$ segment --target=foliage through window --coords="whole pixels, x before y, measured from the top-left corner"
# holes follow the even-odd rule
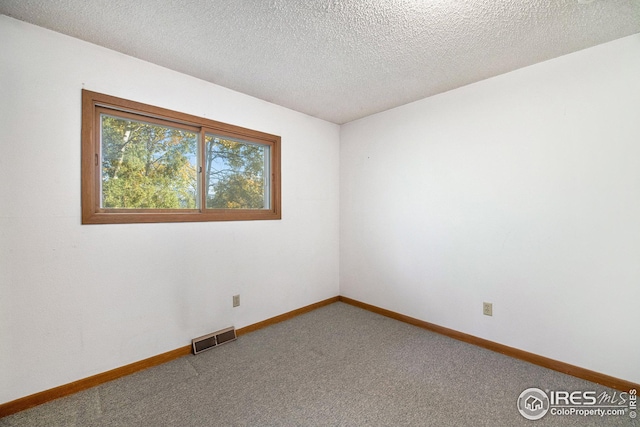
[[[271,219],[280,219],[280,137],[83,90],[82,216],[85,223],[163,222]]]
[[[217,135],[206,134],[205,139],[205,172],[206,208],[238,208],[259,209],[268,207],[268,182],[264,177],[269,175],[268,165],[269,149],[265,146],[232,139]]]

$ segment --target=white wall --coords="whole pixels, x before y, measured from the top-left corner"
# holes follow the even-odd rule
[[[0,404],[190,344],[191,338],[231,325],[239,328],[339,294],[338,257],[339,127],[112,51],[0,15]],[[282,139],[282,221],[117,225],[80,225],[80,168],[81,92],[83,88],[279,135]],[[232,309],[232,294],[241,294],[241,307]]]
[[[238,328],[340,294],[454,329],[635,382],[640,382],[638,337],[640,289],[640,154],[638,109],[640,105],[640,35],[633,36],[507,74],[339,127],[127,56],[0,15],[0,404],[189,344],[192,337],[233,324]],[[80,96],[83,88],[272,133],[282,136],[283,220],[277,221],[190,224],[80,225]],[[494,302],[494,317],[481,316],[481,301]],[[231,309],[231,295],[241,293],[242,306]]]
[[[344,125],[341,129],[340,262],[341,294],[352,298],[476,336],[631,381],[640,381],[640,184],[640,35],[635,35],[468,86]],[[493,302],[494,317],[482,316],[482,301]]]

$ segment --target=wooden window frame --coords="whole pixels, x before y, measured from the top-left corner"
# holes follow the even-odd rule
[[[82,155],[81,174],[82,224],[156,223],[225,221],[262,220],[281,220],[281,201],[280,136],[273,135],[175,111],[86,90],[82,90]],[[201,135],[199,150],[204,150],[204,133],[220,135],[270,146],[270,200],[268,209],[216,209],[206,208],[204,201],[205,195],[201,194],[201,204],[199,209],[110,209],[100,207],[100,185],[102,177],[101,167],[100,112],[106,111],[116,116],[129,117],[133,114],[141,120],[158,121],[183,127],[198,129]],[[202,173],[198,173],[198,180],[203,181]],[[203,162],[201,154],[199,167]]]

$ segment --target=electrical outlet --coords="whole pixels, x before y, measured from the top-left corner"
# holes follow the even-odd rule
[[[233,298],[233,307],[237,307],[240,306],[240,295],[234,295]]]
[[[487,316],[492,316],[492,303],[484,302],[483,303],[483,314]]]

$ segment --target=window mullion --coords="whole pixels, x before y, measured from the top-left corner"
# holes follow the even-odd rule
[[[199,201],[200,205],[199,208],[200,212],[204,212],[206,209],[207,179],[205,172],[205,154],[206,156],[205,147],[205,129],[201,127],[199,134],[199,162],[198,181],[197,179],[198,187]]]

